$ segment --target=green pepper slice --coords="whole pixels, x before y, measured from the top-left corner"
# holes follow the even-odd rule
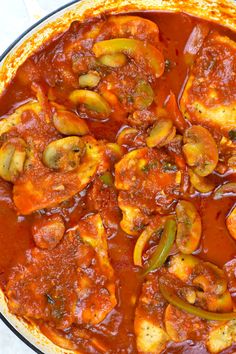
[[[207,311],[190,304],[181,299],[174,291],[174,289],[164,284],[160,278],[159,283],[159,288],[162,295],[170,304],[193,315],[197,316],[203,319],[215,321],[226,321],[234,319],[236,319],[236,312],[223,313],[219,313]]]
[[[148,264],[147,268],[144,274],[145,275],[146,275],[150,272],[162,266],[166,260],[173,245],[175,240],[176,230],[176,222],[172,219],[168,219],[165,223],[163,232],[159,243]]]
[[[142,41],[133,39],[121,38],[114,39],[106,40],[95,43],[93,47],[93,51],[96,57],[100,57],[108,54],[123,53],[128,56],[133,58],[136,61],[141,63],[145,62],[148,67],[156,78],[160,77],[163,74],[165,66],[164,63],[164,58],[161,52],[155,47]]]

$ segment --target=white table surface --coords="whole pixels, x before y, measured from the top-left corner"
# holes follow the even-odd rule
[[[37,2],[43,11],[35,11],[41,14],[46,14],[71,1],[69,0],[21,0],[0,0],[1,9],[0,32],[0,54],[26,29],[39,19],[39,15],[34,17],[34,9],[37,10],[37,6],[33,6],[31,16],[28,13],[26,4],[32,3],[37,5]],[[29,348],[9,330],[4,323],[0,319],[0,354],[33,354],[34,352]]]

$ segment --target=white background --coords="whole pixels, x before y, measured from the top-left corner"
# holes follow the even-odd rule
[[[71,1],[69,0],[0,0],[0,54],[24,31],[36,21],[37,21],[42,14],[46,14]],[[8,329],[4,323],[0,319],[0,354],[33,354],[34,352],[30,349]],[[39,7],[36,7],[38,3]]]

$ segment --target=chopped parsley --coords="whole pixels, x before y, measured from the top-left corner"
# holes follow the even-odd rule
[[[236,140],[236,129],[232,129],[234,130],[230,130],[228,134],[231,141],[235,142]]]
[[[46,298],[48,303],[52,305],[56,304],[55,303],[55,300],[52,298],[50,294],[46,293],[45,292],[45,296]]]
[[[163,173],[164,172],[176,172],[178,169],[176,165],[169,162],[164,162],[162,166]]]
[[[153,161],[151,162],[146,165],[142,167],[142,171],[146,173],[147,173],[151,170],[156,168],[157,166],[158,168],[158,163],[157,161]]]
[[[165,62],[165,71],[168,72],[171,70],[171,61],[168,59],[166,59]]]

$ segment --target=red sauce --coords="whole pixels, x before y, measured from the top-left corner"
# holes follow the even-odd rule
[[[43,211],[24,216],[18,215],[12,199],[12,185],[0,179],[0,287],[5,290],[12,268],[24,260],[25,252],[35,246],[31,231],[35,217],[39,218],[45,215],[60,214],[65,221],[66,229],[76,225],[81,218],[96,209],[101,210],[102,217],[108,221],[107,227],[109,256],[114,270],[116,287],[117,305],[101,323],[94,326],[90,329],[90,335],[102,343],[105,350],[79,339],[73,329],[64,332],[64,337],[78,343],[84,352],[129,353],[133,354],[137,352],[135,341],[134,326],[134,314],[143,281],[139,268],[133,265],[133,249],[137,238],[127,235],[119,226],[121,215],[116,203],[114,195],[103,193],[99,201],[99,188],[104,188],[99,185],[98,194],[88,200],[91,192],[91,185],[81,193],[73,197],[69,201]],[[65,78],[62,73],[68,70],[71,74],[71,69],[63,51],[89,28],[94,26],[93,21],[88,21],[86,26],[80,29],[80,23],[73,23],[68,31],[52,43],[47,45],[25,62],[18,70],[16,76],[11,82],[0,99],[0,112],[1,116],[13,111],[13,109],[31,98],[35,98],[35,94],[31,88],[32,81],[39,82],[46,91],[52,86],[58,103],[65,104],[69,92],[75,88],[75,79],[79,73],[73,73]],[[195,25],[204,22],[184,14],[175,14],[148,12],[137,15],[151,20],[158,25],[160,32],[160,41],[164,56],[168,60],[166,71],[155,85],[155,100],[160,108],[165,103],[171,91],[180,99],[186,79],[190,70],[184,59],[183,51],[187,40]],[[194,197],[185,194],[184,198],[191,200],[200,212],[203,227],[201,241],[196,253],[201,259],[211,262],[221,267],[236,256],[236,244],[226,228],[225,219],[235,201],[235,197],[226,197],[216,201],[212,195],[207,196],[196,193]],[[121,108],[117,108],[110,119],[105,122],[87,118],[89,113],[85,110],[79,113],[87,122],[92,135],[96,138],[114,142],[117,134],[121,127],[129,123],[122,107],[129,104],[121,102]],[[186,341],[178,344],[170,343],[163,353],[207,353],[205,346],[198,340],[194,346]],[[217,25],[208,22],[209,28],[236,39],[236,35]],[[213,177],[219,185],[229,181],[235,181],[235,175],[227,176],[216,174]],[[25,135],[32,133],[30,126],[34,117],[28,117],[29,130]],[[35,320],[42,328],[43,332],[50,337],[42,322]],[[223,353],[235,353],[235,345],[228,349]],[[50,141],[50,136],[43,131],[41,135],[45,134],[44,143]],[[137,75],[143,75],[137,68]],[[81,72],[82,64],[77,63]],[[133,65],[129,70],[135,72]],[[121,90],[118,83],[117,91]],[[118,80],[125,80],[123,76]],[[65,83],[60,87],[61,82]]]

